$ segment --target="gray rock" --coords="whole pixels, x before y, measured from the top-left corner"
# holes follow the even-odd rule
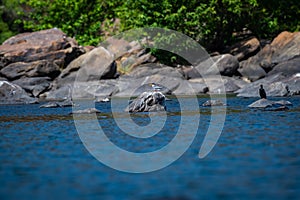
[[[242,76],[249,78],[251,81],[255,81],[265,76],[269,72],[273,70],[276,65],[286,62],[300,56],[299,48],[300,44],[300,32],[291,33],[289,32],[283,32],[274,39],[270,45],[266,45],[263,49],[254,56],[249,58],[249,59],[240,63],[240,67],[238,71],[240,72]]]
[[[125,111],[128,112],[143,112],[160,111],[164,111],[166,110],[165,101],[166,100],[164,95],[161,92],[155,91],[151,92],[145,92],[132,101],[126,109]]]
[[[291,95],[300,95],[300,73],[298,73],[290,77],[288,77],[281,81],[284,83],[288,86],[290,92],[289,92],[288,96]]]
[[[237,74],[237,70],[239,67],[239,63],[237,59],[233,56],[229,54],[225,54],[221,55],[218,55],[205,60],[204,61],[200,63],[192,69],[188,70],[189,73],[192,74],[193,78],[197,77],[197,74],[200,74],[201,77],[211,75],[217,75],[232,76]]]
[[[241,62],[238,71],[242,76],[247,78],[251,81],[255,81],[260,79],[266,76],[267,74],[263,68],[258,65],[254,63],[253,64],[251,60],[252,56],[250,59]]]
[[[71,98],[71,93],[73,86],[69,85],[66,85],[57,89],[52,88],[50,91],[45,93],[45,99],[48,101],[54,101],[54,100],[58,101],[63,100],[69,98]]]
[[[203,82],[194,82],[187,80],[182,80],[180,83],[179,87],[176,88],[172,93],[172,94],[177,95],[195,95],[207,93],[209,89],[208,89],[207,85]]]
[[[201,105],[205,107],[218,106],[226,106],[226,105],[223,101],[219,100],[208,100]]]
[[[267,99],[260,99],[256,101],[249,105],[248,106],[248,107],[253,108],[263,108],[272,107],[273,105],[273,101],[271,101]]]
[[[38,96],[49,88],[51,79],[48,77],[37,77],[27,78],[23,77],[23,78],[13,81],[12,83],[16,84],[23,88],[25,91],[29,92],[35,97],[40,97]]]
[[[152,88],[148,85],[151,83],[155,83],[161,86],[163,88],[159,91],[164,94],[170,94],[178,87],[180,83],[183,79],[174,77],[165,76],[157,74],[153,75],[140,78],[134,79],[130,77],[122,77],[118,80],[118,84],[119,92],[112,96],[123,97],[139,96],[143,92],[152,90]]]
[[[254,82],[249,84],[246,86],[236,91],[237,95],[237,96],[244,97],[259,97],[258,89],[261,84],[264,86],[267,96],[284,96],[295,95],[300,94],[300,73],[294,75],[290,77],[285,77],[282,73],[278,73],[278,74],[271,75],[263,79]]]
[[[256,101],[249,105],[248,106],[248,107],[253,108],[274,108],[280,110],[284,110],[286,106],[288,106],[292,105],[292,103],[288,101],[283,100],[277,101],[273,101],[266,99],[260,99]]]
[[[78,76],[77,81],[90,81],[104,79],[109,79],[116,78],[117,68],[116,64],[114,61],[114,55],[104,48],[102,47],[98,47],[89,52],[85,55],[85,59],[82,61],[80,69],[78,71]]]
[[[75,105],[71,99],[66,99],[66,100],[59,102],[60,101],[53,102],[49,102],[44,104],[39,107],[41,108],[50,108],[65,107],[70,107],[75,106]]]
[[[84,59],[86,58],[87,54],[84,54],[80,56],[72,61],[61,73],[53,82],[52,84],[54,89],[57,89],[63,86],[67,85],[71,85],[73,84],[75,80],[77,75],[77,71],[79,70]]]
[[[228,50],[227,51],[238,59],[238,61],[240,61],[245,60],[254,55],[259,51],[260,47],[260,43],[258,39],[256,38],[251,38],[237,43],[235,44]]]
[[[40,106],[40,108],[54,108],[61,107],[59,103],[57,102],[50,102],[46,103]]]
[[[218,94],[231,93],[236,91],[241,88],[240,87],[239,85],[243,85],[242,83],[243,81],[236,78],[223,76],[207,76],[209,77],[205,77],[205,79],[197,78],[199,79],[191,79],[188,81],[195,83],[205,84],[208,89],[207,93],[208,92],[212,94]],[[205,91],[207,90],[206,88]],[[224,90],[225,88],[225,92]]]
[[[281,73],[285,76],[291,76],[297,73],[300,73],[300,56],[298,57],[297,57],[287,61],[284,61],[274,67],[268,74],[269,75],[278,74],[276,73]]]
[[[28,63],[42,60],[46,60],[50,63],[56,63],[60,67],[64,67],[68,65],[70,61],[74,59],[83,53],[83,49],[79,47],[74,39],[68,37],[59,29],[54,28],[52,29],[45,30],[29,33],[25,33],[19,34],[10,38],[4,42],[0,47],[0,69],[12,63],[23,62]]]
[[[213,57],[213,59],[219,69],[220,74],[224,76],[233,76],[237,74],[237,70],[239,67],[239,63],[237,59],[233,56],[229,54],[224,54],[222,55],[221,55]]]
[[[11,83],[7,81],[0,81],[0,104],[27,104],[36,103],[38,102],[36,98],[33,98],[28,95],[24,89],[23,89],[19,86],[15,84]]]
[[[147,63],[149,64],[140,65],[133,69],[128,75],[128,76],[137,79],[135,78],[140,78],[155,75],[157,74],[163,76],[174,77],[183,79],[184,78],[183,75],[178,69],[161,64],[155,63]]]
[[[77,82],[73,85],[72,96],[73,98],[80,99],[87,98],[92,99],[90,98],[104,97],[111,96],[119,91],[118,84],[117,86],[118,82],[116,80],[110,79],[108,80],[93,81],[83,82]]]
[[[95,108],[86,108],[88,109],[78,110],[73,111],[69,114],[90,114],[97,113],[101,113],[101,111]]]
[[[89,82],[95,82],[104,79],[116,78],[117,72],[116,64],[113,59],[113,55],[102,47],[98,47],[72,61],[65,70],[64,69],[57,79],[54,80],[52,86],[52,92],[61,88],[67,85],[72,85],[76,82],[78,83],[82,82],[81,85],[85,85],[86,88],[88,85],[95,84]]]
[[[40,61],[36,61],[27,63],[23,62],[19,62],[13,63],[5,67],[0,71],[1,75],[5,77],[10,80],[15,80],[25,76],[28,77],[49,77],[53,78],[57,77],[60,73],[60,69],[59,68],[55,63],[47,61],[48,60],[38,60]]]
[[[120,68],[119,66],[119,71],[126,73],[127,71],[131,71],[131,70],[136,68],[140,68],[140,64],[141,65],[145,63],[152,63],[157,59],[151,55],[151,53],[144,54],[138,53],[137,54],[133,54],[126,58],[127,57],[123,57],[121,63]],[[142,52],[144,51],[143,49]]]

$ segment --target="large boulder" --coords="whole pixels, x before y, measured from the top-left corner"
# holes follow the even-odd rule
[[[77,86],[76,91],[80,91],[84,93],[80,94],[76,94],[78,98],[92,98],[95,90],[102,90],[99,88],[106,88],[112,84],[109,83],[117,77],[117,70],[116,63],[114,60],[114,55],[102,47],[98,47],[72,61],[61,73],[53,82],[51,86],[51,90],[47,94],[47,99],[57,99],[64,98],[64,95],[68,95],[69,87],[73,88],[75,81]],[[109,95],[108,93],[112,93],[116,88],[112,87],[111,91],[105,94],[105,95]],[[108,84],[107,85],[105,80],[107,80]],[[116,84],[114,82],[112,86]],[[98,82],[100,80],[103,82]]]
[[[103,47],[98,47],[87,53],[82,61],[81,66],[78,71],[78,76],[77,80],[82,81],[91,81],[103,79],[112,79],[117,77],[117,68],[116,64],[114,60],[114,55]]]
[[[182,72],[179,70],[173,67],[172,67],[157,63],[147,63],[149,64],[139,65],[139,66],[134,68],[127,76],[129,76],[133,78],[133,79],[145,77],[154,75],[158,74],[162,76],[166,76],[179,78],[183,79],[184,78]]]
[[[275,66],[288,61],[296,58],[300,56],[299,45],[300,47],[300,32],[296,32],[292,33],[288,32],[282,32],[273,40],[271,44],[267,45],[259,52],[254,56],[240,63],[239,73],[243,76],[248,78],[252,81],[255,81],[261,78],[266,76],[267,73],[273,70]]]
[[[165,111],[166,109],[165,101],[165,97],[161,92],[157,91],[152,91],[148,92],[145,92],[132,101],[126,109],[125,111],[130,112],[142,112],[161,111]]]
[[[19,34],[6,40],[0,47],[0,69],[12,63],[23,62],[28,63],[36,61],[45,60],[51,63],[54,63],[61,67],[67,66],[71,61],[79,55],[83,53],[81,48],[77,44],[75,40],[66,36],[61,30],[54,28],[52,29],[44,30],[31,33],[27,33]]]
[[[10,80],[15,80],[20,78],[33,77],[47,77],[52,78],[52,79],[56,77],[60,74],[60,70],[58,66],[54,63],[50,62],[46,60],[38,60],[40,61],[29,62],[31,63],[19,62],[13,63],[1,69],[0,74]]]
[[[36,99],[31,97],[26,93],[24,89],[23,89],[19,86],[15,84],[11,83],[7,81],[0,81],[0,104],[24,104],[37,103],[37,101]]]
[[[237,70],[239,67],[239,63],[237,59],[233,56],[229,54],[222,54],[224,55],[217,56],[213,58],[217,65],[220,71],[220,74],[224,76],[232,76],[237,75]]]
[[[238,74],[237,70],[239,67],[239,63],[237,59],[233,56],[229,54],[224,54],[222,55],[218,55],[207,59],[200,63],[196,66],[195,67],[192,78],[196,78],[197,73],[201,76],[216,75],[220,74],[226,76],[233,76]],[[217,68],[215,66],[216,64]]]
[[[48,77],[32,77],[30,78],[24,78],[18,79],[12,82],[13,83],[18,85],[23,88],[26,92],[28,92],[34,96],[35,97],[39,97],[40,94],[46,91],[47,91],[50,86],[51,82],[51,79]]]
[[[298,57],[297,57],[287,61],[285,61],[275,66],[268,74],[268,75],[272,75],[277,73],[281,73],[285,76],[291,76],[297,73],[300,73],[300,56]]]
[[[68,37],[59,29],[54,28],[52,29],[44,30],[31,33],[23,33],[10,38],[3,43],[0,47],[0,76],[5,77],[7,80],[12,81],[17,84],[36,97],[49,89],[49,82],[56,78],[60,74],[62,69],[66,67],[69,63],[80,55],[84,53],[84,49],[78,45],[74,39]]]
[[[260,66],[255,63],[252,63],[251,60],[252,57],[248,59],[248,60],[240,62],[240,66],[238,70],[239,73],[244,77],[251,81],[255,81],[265,77],[267,74],[265,70]]]
[[[235,44],[228,50],[227,51],[235,57],[238,61],[242,61],[247,59],[252,56],[253,56],[259,51],[260,47],[260,43],[258,39],[254,37],[246,40],[244,40]]]

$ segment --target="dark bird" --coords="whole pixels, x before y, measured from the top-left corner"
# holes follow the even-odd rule
[[[260,85],[259,94],[261,98],[262,99],[266,99],[267,97],[266,98],[266,93],[263,87],[263,85]]]

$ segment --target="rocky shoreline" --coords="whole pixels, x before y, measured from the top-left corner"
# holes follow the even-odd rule
[[[112,40],[107,47],[80,47],[75,40],[67,36],[58,29],[50,29],[36,32],[20,34],[6,40],[0,47],[0,104],[38,103],[40,99],[48,101],[53,100],[62,100],[70,98],[72,90],[72,96],[78,98],[93,98],[97,101],[107,97],[120,97],[137,96],[148,89],[148,83],[156,83],[163,86],[162,93],[180,95],[233,93],[241,97],[258,97],[258,92],[259,85],[263,84],[268,96],[287,96],[300,94],[300,32],[282,32],[268,44],[264,44],[255,37],[246,39],[229,48],[222,54],[216,54],[211,57],[219,69],[222,79],[210,70],[211,65],[205,66],[205,61],[201,62],[202,67],[194,66],[180,66],[174,67],[161,64],[137,42],[127,42],[123,40]],[[224,84],[225,91],[221,90]],[[120,56],[118,52],[123,52]],[[197,72],[201,71],[201,75]]]

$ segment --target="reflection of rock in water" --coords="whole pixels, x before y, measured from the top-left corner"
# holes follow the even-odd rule
[[[164,95],[161,92],[157,91],[152,91],[150,92],[145,92],[132,101],[126,109],[125,111],[132,112],[140,112],[159,111],[165,111],[166,109],[165,103],[166,99]]]

